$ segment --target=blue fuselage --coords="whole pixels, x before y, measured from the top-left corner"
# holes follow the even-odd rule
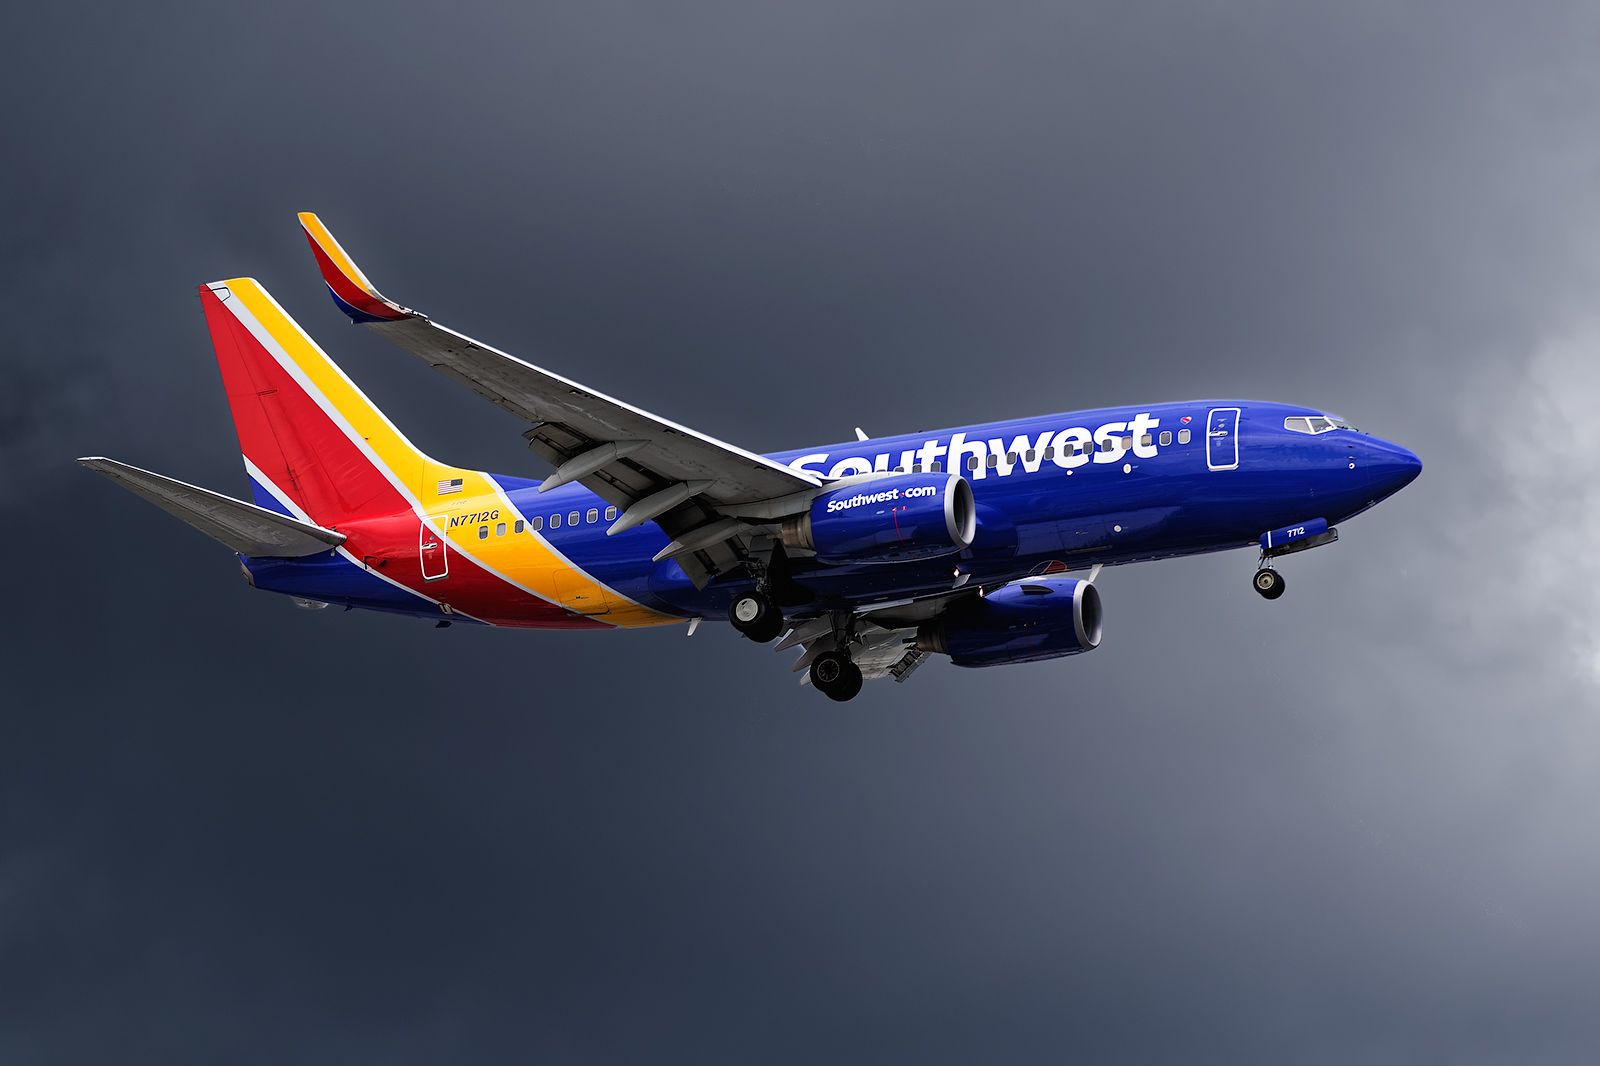
[[[830,566],[795,558],[793,577],[817,596],[809,610],[838,608],[950,589],[954,575],[985,585],[1020,577],[1054,560],[1076,567],[1121,564],[1251,546],[1267,531],[1320,518],[1333,525],[1358,514],[1408,484],[1421,469],[1417,456],[1400,446],[1345,427],[1306,433],[1304,419],[1322,417],[1314,409],[1273,403],[1205,400],[1148,406],[1090,410],[773,453],[772,459],[832,478],[918,467],[963,473],[974,490],[978,521],[973,545],[956,556],[886,565]],[[696,588],[675,562],[651,562],[668,538],[652,524],[607,538],[606,502],[576,485],[541,494],[532,480],[497,476],[512,502],[559,552],[600,582],[641,605],[678,615],[720,618],[732,597],[750,585],[742,574]]]

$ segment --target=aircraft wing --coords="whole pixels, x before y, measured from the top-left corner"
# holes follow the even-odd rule
[[[337,305],[356,323],[367,326],[487,399],[531,424],[525,435],[531,450],[557,468],[543,488],[577,481],[622,511],[608,534],[655,520],[674,540],[662,556],[675,556],[697,582],[738,564],[740,539],[750,531],[737,516],[768,518],[802,508],[823,483],[814,475],[793,469],[642,410],[435,323],[424,314],[383,298],[313,212],[298,215],[323,277]]]

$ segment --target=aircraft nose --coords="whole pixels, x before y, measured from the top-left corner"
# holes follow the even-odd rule
[[[1386,497],[1400,490],[1417,478],[1422,470],[1421,460],[1412,452],[1403,446],[1373,437],[1369,442],[1368,453],[1365,464],[1371,484],[1379,497]]]

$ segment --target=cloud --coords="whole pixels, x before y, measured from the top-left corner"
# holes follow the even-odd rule
[[[1592,591],[1600,586],[1600,560],[1584,548],[1587,532],[1600,527],[1600,479],[1596,479],[1594,457],[1600,454],[1600,425],[1592,414],[1600,389],[1600,322],[1562,329],[1532,344],[1531,350],[1477,368],[1450,390],[1459,439],[1467,447],[1455,469],[1471,475],[1463,478],[1462,517],[1477,574],[1472,580],[1494,607],[1471,615],[1475,643],[1482,654],[1492,654],[1512,640],[1529,661],[1541,661],[1562,674],[1596,680],[1594,670],[1600,663],[1600,614]]]

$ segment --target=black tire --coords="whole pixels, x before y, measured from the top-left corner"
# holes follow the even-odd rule
[[[1275,600],[1281,597],[1284,593],[1286,586],[1285,580],[1281,574],[1275,570],[1263,568],[1257,571],[1253,579],[1253,586],[1256,592],[1264,598],[1270,600]]]
[[[829,698],[837,702],[848,702],[860,693],[864,683],[863,677],[859,667],[852,662],[847,662],[844,676],[838,684],[826,693]]]
[[[781,611],[765,596],[755,591],[737,596],[729,607],[729,620],[733,627],[748,638],[758,643],[769,643],[782,632],[784,621]]]
[[[786,623],[784,617],[777,609],[773,609],[763,616],[762,620],[752,627],[744,631],[744,635],[749,639],[757,643],[763,644],[771,642],[783,632]]]
[[[850,700],[860,692],[863,682],[861,671],[846,654],[838,651],[829,651],[821,654],[811,663],[810,676],[813,686],[833,701],[843,702]]]

